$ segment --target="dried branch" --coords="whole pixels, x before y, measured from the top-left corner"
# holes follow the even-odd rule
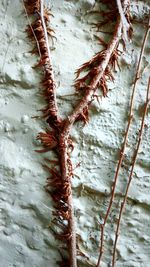
[[[33,30],[39,45],[41,56],[40,62],[36,65],[44,68],[44,79],[42,83],[45,89],[43,94],[47,102],[47,107],[42,111],[51,129],[44,133],[39,133],[37,138],[40,139],[44,148],[38,152],[46,152],[52,149],[55,151],[59,160],[59,168],[57,163],[52,169],[47,165],[43,165],[48,171],[50,175],[47,180],[46,189],[53,199],[55,204],[56,210],[55,214],[58,218],[57,222],[58,222],[62,231],[56,237],[67,242],[69,253],[69,267],[77,267],[77,255],[76,236],[74,212],[72,197],[71,179],[73,175],[73,169],[70,157],[71,152],[73,149],[73,145],[70,133],[73,125],[77,120],[82,119],[86,122],[88,119],[88,111],[91,103],[95,96],[95,92],[97,88],[101,87],[104,97],[107,93],[107,88],[106,81],[109,79],[113,79],[112,69],[115,68],[119,54],[118,47],[120,40],[122,40],[122,32],[123,28],[121,18],[118,14],[115,30],[111,40],[104,50],[98,53],[88,62],[84,64],[77,72],[77,78],[75,82],[76,90],[83,90],[83,97],[69,117],[63,120],[58,117],[56,98],[56,84],[55,84],[47,35],[48,18],[47,11],[44,14],[43,1],[37,0],[26,0],[25,3],[27,13],[34,16],[34,22],[28,27],[27,32],[30,38],[36,38],[33,35]],[[128,0],[124,0],[124,13],[128,18],[130,1]],[[80,73],[86,71],[87,73],[83,78],[79,78]],[[50,28],[50,35],[53,31]],[[67,224],[63,223],[67,220]]]
[[[54,79],[54,75],[52,66],[52,62],[51,55],[48,42],[48,37],[47,32],[48,30],[52,37],[52,34],[53,30],[49,28],[48,11],[43,6],[43,1],[39,0],[33,0],[29,1],[29,0],[24,1],[24,5],[26,12],[27,16],[29,15],[27,14],[33,15],[34,19],[31,25],[30,21],[28,17],[29,24],[26,30],[28,35],[32,40],[36,40],[37,48],[37,52],[34,48],[34,53],[38,53],[40,55],[40,59],[39,63],[35,66],[35,68],[40,66],[43,67],[44,73],[44,78],[42,82],[43,85],[45,89],[43,91],[43,95],[47,103],[46,107],[40,110],[43,112],[43,117],[47,118],[51,117],[51,121],[47,121],[53,129],[58,124],[60,124],[60,119],[58,116],[58,110],[56,98],[56,84]]]
[[[150,18],[149,16],[149,20],[145,34],[142,44],[140,54],[136,71],[136,74],[134,82],[133,87],[130,105],[127,128],[126,129],[123,143],[122,147],[120,151],[119,161],[118,162],[115,174],[113,185],[111,193],[111,196],[106,214],[104,218],[103,224],[101,224],[101,230],[100,247],[100,251],[97,266],[98,267],[100,266],[100,264],[102,257],[104,249],[104,244],[103,246],[104,240],[104,233],[106,222],[107,224],[108,217],[110,213],[111,208],[114,201],[116,185],[117,183],[120,170],[124,157],[125,153],[125,149],[127,144],[129,131],[131,123],[132,123],[133,117],[134,100],[136,91],[137,82],[140,77],[140,72],[143,55],[145,48],[146,42],[149,34],[150,26]]]
[[[70,194],[68,200],[70,215],[69,225],[71,232],[70,241],[69,239],[70,245],[70,266],[75,267],[77,266],[76,257],[77,254],[76,249],[76,235],[74,217],[74,213],[72,199],[71,180],[69,175],[68,166],[67,161],[68,163],[68,139],[73,125],[78,118],[78,117],[83,115],[84,111],[84,110],[88,110],[89,105],[91,102],[98,87],[105,72],[108,67],[108,65],[112,58],[112,56],[118,45],[122,37],[122,23],[120,18],[118,18],[115,30],[112,39],[108,45],[103,57],[97,65],[92,74],[92,77],[89,83],[85,85],[84,89],[85,93],[83,97],[75,109],[69,117],[65,120],[63,129],[59,136],[60,151],[61,173],[63,181],[68,181]],[[130,1],[126,0],[124,2],[125,6],[129,6],[129,2]],[[128,12],[128,8],[126,8],[124,13]]]
[[[138,139],[137,143],[137,147],[136,148],[133,156],[133,160],[130,173],[129,176],[128,181],[124,198],[122,203],[121,204],[117,226],[115,234],[115,239],[113,252],[112,267],[116,266],[115,265],[116,257],[116,251],[117,243],[119,235],[120,226],[121,220],[127,199],[130,185],[132,180],[134,168],[136,163],[138,153],[140,145],[141,145],[144,128],[144,123],[148,108],[150,101],[150,77],[149,77],[147,89],[146,99],[145,104],[143,115],[141,123],[141,127],[140,127]]]

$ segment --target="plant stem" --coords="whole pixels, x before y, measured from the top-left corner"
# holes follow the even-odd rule
[[[53,70],[52,65],[52,60],[50,51],[49,47],[48,36],[45,22],[44,17],[44,1],[42,0],[40,0],[40,15],[43,28],[45,39],[48,55],[49,61],[48,69],[50,70],[51,75],[51,79],[53,82],[53,103],[56,114],[58,113],[58,110],[56,96],[56,85],[55,83]]]
[[[124,39],[126,42],[128,39],[128,33],[127,35],[130,26],[128,22],[127,21],[126,17],[125,17],[121,2],[120,0],[116,0],[117,5],[119,12],[122,22]]]
[[[75,109],[72,113],[65,121],[63,131],[61,132],[59,140],[61,149],[60,157],[62,178],[65,182],[68,178],[67,160],[68,158],[67,154],[68,144],[68,139],[73,125],[79,115],[83,112],[84,108],[86,108],[92,99],[97,88],[99,81],[103,75],[105,71],[113,52],[116,48],[122,36],[122,22],[119,16],[114,33],[113,37],[108,45],[106,52],[105,57],[100,64],[97,69],[97,71],[94,77],[88,86],[88,89],[83,97]],[[71,236],[69,241],[70,243],[70,265],[71,267],[75,267],[77,266],[76,257],[76,236],[74,212],[73,207],[72,199],[71,184],[70,187],[71,196],[68,199],[68,204],[70,208],[70,217],[69,224],[71,232]],[[129,0],[125,0],[124,2],[125,6],[129,4]]]
[[[124,158],[126,145],[128,140],[129,129],[133,119],[134,97],[135,99],[136,88],[137,82],[140,77],[140,72],[143,55],[145,48],[146,42],[149,34],[150,26],[150,17],[149,20],[145,35],[143,40],[139,58],[137,67],[136,74],[133,86],[130,105],[129,116],[127,127],[125,133],[125,135],[122,147],[120,151],[120,155],[116,170],[114,180],[112,189],[111,194],[111,196],[106,214],[104,218],[104,221],[102,225],[101,226],[101,232],[100,247],[100,251],[97,266],[98,267],[100,266],[100,264],[104,250],[103,251],[104,235],[105,225],[106,225],[108,217],[110,213],[111,208],[114,200],[115,195],[115,191],[121,166]]]
[[[120,212],[119,213],[119,217],[115,234],[115,240],[113,252],[112,267],[116,266],[115,265],[116,255],[116,248],[119,235],[119,232],[121,220],[125,206],[127,200],[129,188],[132,180],[134,168],[136,163],[138,153],[139,149],[142,139],[144,127],[144,123],[147,112],[148,106],[149,106],[150,98],[150,77],[149,77],[147,89],[146,99],[145,104],[143,115],[141,123],[141,127],[140,127],[138,139],[137,143],[137,147],[136,148],[133,156],[133,160],[131,170],[129,176],[128,183],[126,189],[125,195],[122,203],[121,204]]]

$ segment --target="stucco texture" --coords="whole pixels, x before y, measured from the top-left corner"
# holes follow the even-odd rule
[[[39,154],[34,151],[41,148],[40,142],[36,139],[37,133],[47,128],[43,120],[31,118],[40,114],[39,110],[43,107],[44,101],[40,95],[41,87],[40,83],[42,74],[39,70],[31,68],[38,60],[38,56],[30,55],[33,45],[27,37],[25,31],[28,21],[23,8],[23,2],[18,0],[0,0],[0,7],[0,59],[1,63],[0,76],[0,224],[0,267],[55,267],[60,257],[58,248],[62,246],[61,242],[56,240],[51,229],[56,229],[52,213],[54,209],[52,200],[45,191],[44,187],[47,175],[41,164],[45,156],[53,159],[52,151],[45,154]],[[129,102],[132,91],[132,86],[135,75],[135,71],[145,29],[144,25],[140,23],[133,23],[133,40],[127,43],[126,51],[123,52],[120,58],[120,68],[114,72],[115,82],[108,82],[108,96],[92,103],[90,110],[90,122],[84,126],[81,122],[76,123],[72,130],[72,135],[75,147],[72,156],[74,166],[80,162],[80,166],[74,170],[75,174],[72,183],[78,241],[79,248],[88,258],[79,257],[79,266],[95,266],[98,255],[100,235],[100,225],[106,212],[108,205],[120,149],[123,139],[128,119]],[[74,95],[73,83],[75,76],[74,72],[80,65],[88,60],[98,51],[103,48],[98,44],[97,36],[111,38],[106,35],[98,32],[91,26],[91,22],[97,22],[97,17],[89,12],[93,7],[95,1],[56,0],[54,1],[46,1],[46,5],[50,7],[54,16],[51,20],[57,40],[49,40],[52,56],[54,71],[57,84],[57,95],[59,111],[62,116],[68,116],[75,106],[81,96]],[[150,267],[150,261],[150,126],[150,114],[149,109],[146,118],[143,138],[133,176],[126,207],[123,215],[117,249],[117,267]],[[149,74],[150,49],[147,43],[142,63],[141,76],[137,86],[134,110],[134,117],[128,140],[125,159],[120,174],[116,189],[116,195],[106,228],[105,235],[105,250],[101,267],[111,266],[112,248],[120,204],[123,198],[129,174],[131,161],[137,140],[137,135],[139,130]],[[148,1],[132,1],[131,12],[137,20],[144,18],[149,9]]]

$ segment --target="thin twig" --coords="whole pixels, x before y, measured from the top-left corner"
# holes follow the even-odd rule
[[[10,47],[12,42],[15,38],[16,37],[13,37],[9,38],[8,44],[6,50],[5,55],[4,53],[4,58],[1,70],[0,72],[3,73],[4,71],[5,66],[6,62],[6,58]]]
[[[125,195],[122,203],[121,204],[119,215],[119,220],[118,218],[117,226],[115,234],[115,239],[113,252],[112,267],[116,266],[115,265],[116,257],[116,248],[119,235],[120,226],[121,220],[127,199],[128,195],[129,188],[132,180],[134,168],[136,163],[138,153],[139,149],[142,139],[144,128],[144,123],[148,108],[150,101],[150,77],[149,77],[147,89],[145,105],[142,119],[141,123],[141,127],[140,127],[138,139],[137,143],[137,147],[136,148],[133,156],[133,160],[131,170],[129,175],[128,182],[126,189]]]
[[[33,35],[36,42],[36,43],[38,50],[40,58],[40,60],[42,56],[41,55],[40,47],[39,43],[35,34],[32,26],[28,15],[27,10],[24,3],[24,0],[22,0],[24,9],[26,14],[29,25],[31,29]]]
[[[121,2],[120,0],[116,0],[116,1],[120,15],[122,21],[123,29],[123,36],[125,41],[129,40],[128,39],[128,34],[127,34],[130,27],[129,23],[127,21],[126,17],[125,17]]]
[[[105,226],[107,222],[108,217],[110,213],[111,208],[114,200],[115,194],[115,190],[118,179],[119,174],[123,159],[124,159],[125,151],[126,146],[128,138],[129,130],[131,124],[133,119],[133,115],[134,101],[136,89],[137,82],[140,77],[140,72],[143,55],[145,48],[146,42],[149,34],[150,26],[150,18],[149,16],[149,21],[147,27],[145,35],[143,40],[139,58],[137,67],[135,79],[134,81],[132,93],[130,106],[128,123],[127,126],[123,143],[120,153],[120,155],[116,170],[114,180],[112,189],[111,193],[111,197],[109,203],[109,204],[104,220],[103,224],[101,226],[101,230],[100,247],[100,251],[97,266],[98,267],[100,266],[100,264],[102,257],[104,249],[104,244],[103,246],[104,240],[104,234]]]

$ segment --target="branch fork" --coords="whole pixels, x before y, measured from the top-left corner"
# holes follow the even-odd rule
[[[68,247],[69,260],[67,260],[62,256],[63,260],[60,264],[60,266],[69,267],[77,267],[77,255],[76,232],[74,210],[72,196],[71,180],[73,175],[73,170],[69,150],[72,145],[72,139],[70,135],[71,130],[74,124],[78,120],[82,120],[86,123],[88,120],[88,114],[89,108],[96,94],[97,89],[100,88],[104,97],[108,95],[107,80],[114,80],[112,72],[118,62],[117,61],[119,55],[118,48],[119,42],[124,38],[123,33],[123,20],[127,21],[129,11],[130,1],[126,0],[123,1],[123,9],[118,8],[118,10],[116,24],[111,41],[105,46],[105,49],[95,55],[92,59],[81,66],[76,72],[75,87],[77,91],[82,91],[82,98],[69,116],[64,120],[58,116],[58,109],[56,99],[56,85],[53,71],[52,62],[47,33],[48,19],[47,11],[44,7],[44,0],[24,0],[26,13],[33,16],[34,20],[32,24],[30,23],[27,29],[28,36],[36,41],[38,49],[37,51],[40,55],[40,61],[37,67],[43,67],[43,72],[44,78],[42,82],[43,88],[43,95],[47,103],[46,107],[42,109],[43,115],[51,130],[44,133],[39,133],[38,138],[43,146],[43,148],[40,152],[46,152],[50,150],[54,151],[58,159],[59,164],[52,168],[45,164],[44,165],[47,169],[50,175],[47,180],[46,189],[52,197],[54,201],[56,209],[56,213],[58,216],[59,224],[63,230],[58,236],[61,239],[65,240]],[[114,11],[117,10],[117,5],[115,9],[110,11],[106,16],[109,14],[110,22],[114,15]],[[101,237],[101,243],[103,244],[104,235],[103,237],[105,222],[101,227],[102,234]],[[86,72],[85,76],[80,79],[80,73]],[[108,6],[112,6],[107,0],[103,0]],[[49,33],[52,34],[53,30],[49,28]],[[130,29],[126,27],[126,35]],[[67,219],[67,225],[63,223]],[[100,252],[103,253],[103,245]],[[123,149],[121,153],[125,153]],[[100,266],[98,262],[97,267]],[[53,191],[51,188],[53,185]]]

